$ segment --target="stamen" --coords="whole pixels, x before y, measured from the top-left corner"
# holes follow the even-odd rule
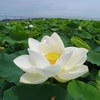
[[[51,64],[52,65],[54,65],[58,59],[61,55],[62,54],[54,53],[49,53],[45,55],[45,56]]]

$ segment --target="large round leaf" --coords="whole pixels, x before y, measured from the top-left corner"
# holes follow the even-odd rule
[[[15,88],[10,89],[4,92],[4,95],[3,100],[68,100],[66,99],[67,97],[67,92],[63,89],[62,88],[57,86],[57,85],[46,84],[36,85],[27,85],[23,84],[25,85],[21,85]]]
[[[71,81],[68,85],[68,90],[71,95],[75,98],[77,98],[77,100],[99,100],[100,98],[100,91],[98,90],[94,87],[88,84],[83,83],[85,82],[77,81]]]
[[[92,63],[97,65],[100,66],[100,52],[95,52],[97,51],[90,50],[88,53],[88,59],[87,60]]]
[[[19,79],[23,73],[23,71],[16,66],[13,62],[13,59],[17,56],[21,54],[25,53],[25,51],[20,51],[22,52],[17,52],[13,54],[10,55],[6,54],[1,54],[0,57],[0,76],[3,77],[10,82],[15,82],[13,83],[17,84],[19,83]]]

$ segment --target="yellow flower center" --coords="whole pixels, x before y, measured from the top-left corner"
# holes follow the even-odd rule
[[[55,63],[61,55],[62,54],[54,53],[49,53],[44,56],[47,58],[51,65],[54,65]]]

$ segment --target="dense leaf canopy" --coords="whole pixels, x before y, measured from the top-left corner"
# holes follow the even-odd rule
[[[51,18],[49,19],[24,20],[18,21],[0,22],[0,100],[51,100],[99,100],[100,98],[100,48],[100,23],[99,21],[95,21],[87,20],[86,21],[82,20],[73,20],[59,19]],[[18,56],[23,54],[27,54],[27,50],[28,46],[27,42],[29,37],[36,38],[34,39],[40,40],[45,35],[50,35],[54,32],[56,32],[59,34],[63,41],[65,46],[67,47],[69,46],[73,46],[85,48],[89,50],[88,54],[88,58],[86,62],[85,63],[89,68],[89,73],[88,73],[80,78],[78,78],[69,82],[64,83],[60,83],[58,82],[54,79],[48,79],[45,83],[38,85],[27,85],[19,83],[19,79],[20,77],[23,73],[23,71],[16,66],[13,62],[13,59]],[[34,27],[30,27],[31,24]]]

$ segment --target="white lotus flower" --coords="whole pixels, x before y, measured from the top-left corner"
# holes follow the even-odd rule
[[[28,49],[29,55],[22,55],[14,59],[14,63],[25,72],[21,77],[20,80],[20,82],[24,83],[33,84],[38,84],[43,82],[47,80],[48,78],[53,77],[57,80],[61,82],[66,82],[73,79],[77,78],[83,75],[88,72],[88,67],[85,65],[83,65],[87,58],[87,54],[88,50],[84,49],[84,48],[70,47],[65,48],[63,43],[59,36],[58,37],[57,33],[53,33],[50,37],[48,36],[44,36],[40,43],[39,41],[38,41],[34,39],[30,38],[29,39],[28,44],[29,42],[29,47]]]
[[[8,25],[9,25],[9,23],[5,23]]]
[[[31,24],[30,23],[29,28],[33,28],[33,25]]]
[[[28,26],[23,27],[26,29],[28,29]]]

